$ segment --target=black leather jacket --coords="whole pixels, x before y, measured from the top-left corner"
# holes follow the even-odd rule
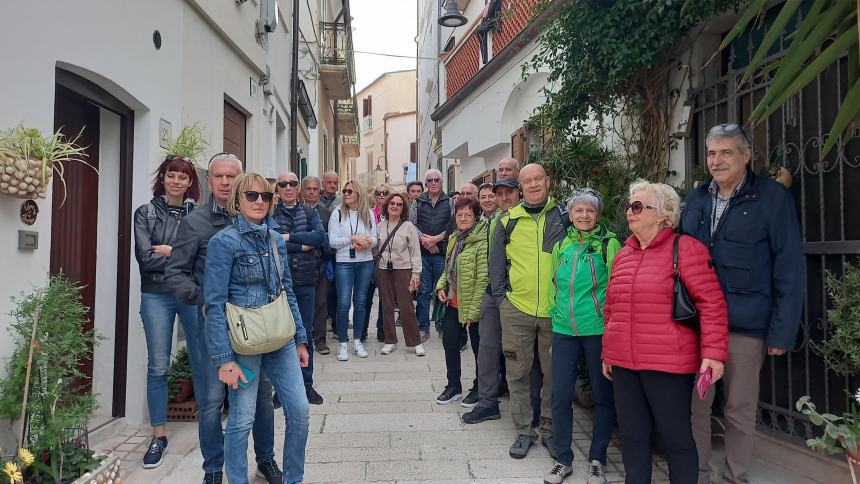
[[[164,272],[169,258],[157,253],[151,248],[155,245],[174,245],[178,229],[185,217],[178,218],[169,213],[166,199],[161,196],[153,198],[150,203],[142,205],[135,211],[133,221],[134,225],[135,253],[141,277],[141,291],[145,293],[163,293],[170,291],[164,284]],[[183,207],[187,216],[194,209],[194,202],[189,199],[184,202]]]

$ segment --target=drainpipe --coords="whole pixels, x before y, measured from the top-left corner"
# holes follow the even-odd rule
[[[292,52],[290,98],[290,159],[288,165],[290,170],[295,173],[299,173],[298,167],[297,144],[298,76],[298,60],[299,38],[299,0],[293,0]]]

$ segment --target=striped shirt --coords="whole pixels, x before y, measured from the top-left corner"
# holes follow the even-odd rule
[[[712,198],[712,212],[710,230],[712,237],[720,223],[720,222],[723,215],[729,206],[732,198],[733,198],[739,193],[745,182],[746,174],[744,177],[728,197],[723,197],[719,192],[719,187],[715,180],[712,179],[708,189]]]

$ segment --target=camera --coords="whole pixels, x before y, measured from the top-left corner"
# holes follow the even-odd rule
[[[349,258],[354,259],[356,258],[356,252],[354,247],[350,247],[349,252]]]
[[[392,272],[394,271],[393,265],[391,261],[388,261],[387,264],[387,271]]]

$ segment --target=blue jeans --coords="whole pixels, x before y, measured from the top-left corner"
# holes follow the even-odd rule
[[[430,328],[430,320],[429,313],[435,294],[435,286],[444,271],[445,261],[445,257],[444,253],[430,255],[422,253],[422,269],[416,309],[419,325],[419,330],[425,332],[429,332]]]
[[[555,450],[559,463],[572,466],[573,454],[571,449],[572,439],[573,415],[572,407],[575,391],[575,384],[581,362],[584,357],[588,371],[595,407],[593,419],[593,436],[587,461],[598,460],[605,467],[607,448],[610,442],[615,416],[615,410],[612,383],[603,376],[601,363],[602,335],[588,336],[571,336],[553,332],[552,339],[552,419]]]
[[[221,408],[226,394],[225,385],[218,379],[217,370],[209,354],[205,329],[205,317],[199,312],[198,317],[191,321],[181,320],[186,336],[191,366],[195,397],[198,405],[198,430],[201,453],[204,459],[203,466],[204,472],[222,471],[224,463],[224,437],[221,422]],[[260,376],[261,383],[257,386],[256,417],[254,421],[254,446],[256,461],[260,462],[274,457],[274,411],[272,399],[272,385],[268,378]]]
[[[171,356],[174,324],[177,314],[183,322],[195,320],[198,316],[196,306],[179,303],[173,293],[141,293],[140,312],[146,339],[148,357],[147,374],[147,400],[151,426],[156,427],[165,425],[167,414],[168,390],[168,373],[171,361]]]
[[[342,343],[348,342],[348,333],[349,311],[351,304],[353,308],[353,340],[360,340],[364,327],[365,315],[367,311],[367,294],[373,271],[373,260],[361,262],[339,262],[335,267],[335,275],[337,290],[337,308],[336,325],[338,341]]]
[[[293,290],[296,296],[297,302],[302,320],[303,325],[308,336],[307,350],[309,355],[308,366],[301,369],[305,386],[313,386],[313,346],[314,322],[316,299],[316,286],[310,285],[294,285]]]
[[[273,352],[254,356],[236,355],[236,362],[259,375],[262,369],[269,376],[282,402],[286,425],[283,449],[284,483],[297,483],[303,480],[305,452],[309,429],[309,409],[296,349],[295,339],[285,347]],[[226,473],[228,481],[232,484],[247,484],[247,456],[248,434],[255,422],[259,378],[254,378],[246,388],[228,389],[230,408],[224,438],[224,450],[226,457]]]

